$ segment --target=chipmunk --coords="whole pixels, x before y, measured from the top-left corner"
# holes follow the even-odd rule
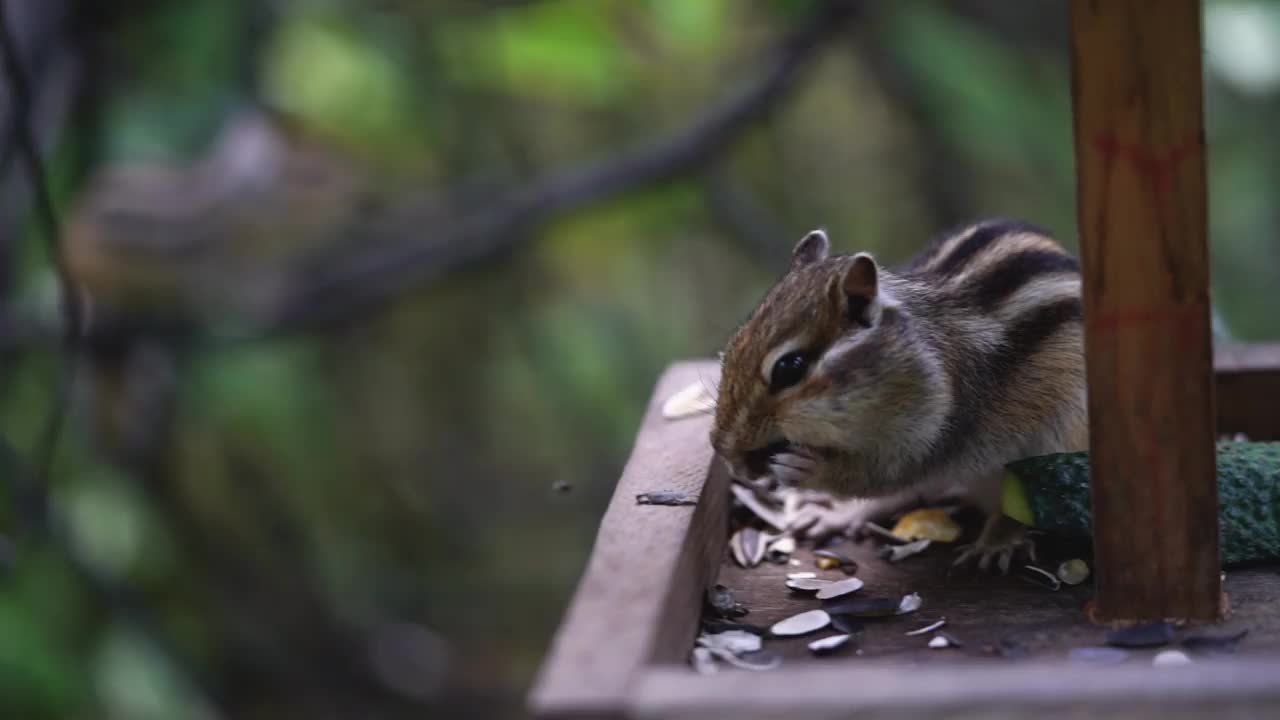
[[[1003,465],[1034,455],[1088,449],[1087,410],[1080,275],[1077,261],[1042,230],[1028,223],[1000,219],[983,221],[938,237],[901,269],[883,269],[870,254],[832,255],[825,230],[810,231],[794,248],[790,267],[728,342],[723,358],[711,443],[736,480],[772,482],[827,491],[838,497],[869,499],[846,510],[809,518],[810,534],[852,529],[909,499],[961,490],[988,518],[976,543],[960,548],[957,566],[976,560],[983,571],[995,560],[1005,573],[1016,553],[1036,554],[1025,528],[1000,512]]]

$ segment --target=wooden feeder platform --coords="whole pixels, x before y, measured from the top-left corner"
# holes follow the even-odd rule
[[[631,455],[602,522],[591,558],[532,695],[532,712],[544,718],[654,718],[1017,717],[1043,714],[1047,717],[1275,717],[1280,711],[1280,566],[1227,571],[1225,586],[1231,613],[1224,622],[1183,628],[1178,635],[1248,633],[1232,654],[1207,655],[1191,652],[1192,666],[1152,667],[1155,650],[1131,650],[1127,661],[1114,665],[1080,664],[1069,659],[1070,648],[1101,645],[1107,628],[1090,622],[1083,607],[1093,594],[1092,582],[1053,591],[1010,576],[947,573],[953,546],[942,545],[893,565],[877,557],[870,543],[845,542],[836,549],[858,561],[865,594],[890,597],[916,591],[924,600],[917,613],[867,621],[860,644],[826,657],[813,657],[804,644],[831,631],[795,638],[766,638],[765,647],[784,656],[781,667],[763,672],[724,667],[714,675],[698,675],[688,662],[698,631],[705,589],[719,582],[751,611],[742,621],[763,625],[820,605],[813,598],[794,595],[782,585],[787,572],[813,570],[823,577],[840,578],[839,571],[817,571],[807,548],[794,554],[804,567],[764,564],[748,570],[737,566],[728,555],[729,479],[709,449],[709,416],[667,420],[660,414],[663,400],[694,381],[716,381],[717,365],[706,361],[673,364],[659,381]],[[1280,348],[1265,345],[1218,352],[1219,432],[1247,432],[1253,440],[1280,439],[1280,418],[1272,410],[1280,380]],[[903,635],[940,617],[964,647],[927,650],[926,638]],[[699,498],[696,506],[637,505],[637,493],[680,490]]]
[[[1210,297],[1200,1],[1072,0],[1071,63],[1089,420],[1093,543],[1091,583],[1053,591],[1009,577],[948,576],[949,547],[888,566],[863,545],[840,548],[859,562],[864,595],[889,597],[918,592],[924,605],[913,614],[867,623],[857,652],[814,659],[802,639],[767,640],[765,648],[784,655],[780,667],[763,671],[728,669],[704,676],[689,666],[707,587],[721,582],[751,611],[745,621],[761,626],[819,605],[813,598],[795,597],[782,585],[787,565],[740,570],[728,560],[729,481],[709,446],[709,417],[663,420],[659,409],[667,397],[697,380],[714,383],[717,367],[709,362],[676,364],[663,376],[602,525],[593,554],[534,690],[532,709],[547,718],[658,718],[1121,717],[1125,718],[1280,717],[1280,574],[1275,566],[1220,572],[1214,434],[1245,432],[1251,440],[1280,440],[1280,352],[1274,347],[1213,348],[1210,336]],[[1191,665],[1154,666],[1154,650],[1132,652],[1121,664],[1081,664],[1070,649],[1101,644],[1106,632],[1093,618],[1198,621],[1182,633],[1250,631],[1232,654],[1209,656],[1193,652]],[[935,650],[905,632],[942,616],[964,647]],[[699,498],[695,507],[636,505],[637,493],[680,490]]]

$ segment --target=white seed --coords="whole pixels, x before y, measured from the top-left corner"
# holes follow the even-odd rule
[[[1061,563],[1057,570],[1057,576],[1062,582],[1072,586],[1077,585],[1083,582],[1089,577],[1090,569],[1087,563],[1083,560],[1078,558],[1065,561]]]
[[[928,642],[928,647],[932,649],[944,649],[950,647],[951,643],[945,635],[936,635]]]
[[[711,675],[716,673],[719,669],[715,662],[712,651],[707,648],[699,646],[693,649],[691,664],[698,673],[704,675]]]
[[[802,578],[800,579],[788,579],[785,584],[789,589],[804,591],[820,591],[834,584],[833,581],[814,578]]]
[[[1167,667],[1180,666],[1192,664],[1191,658],[1180,650],[1166,650],[1157,654],[1153,659],[1152,663],[1154,667]]]
[[[816,598],[822,600],[838,597],[855,592],[864,586],[863,581],[855,577],[852,577],[829,584],[825,587],[817,591]]]
[[[808,648],[816,654],[820,654],[830,652],[835,650],[847,643],[851,636],[848,634],[839,634],[812,641],[808,644]]]
[[[895,546],[885,546],[881,553],[893,564],[921,552],[928,548],[931,544],[931,540],[927,539],[923,539],[901,545]]]
[[[912,631],[907,631],[904,635],[911,636],[915,636],[927,634],[943,627],[946,623],[945,617],[931,624]]]
[[[922,605],[922,598],[916,593],[912,593],[902,597],[897,614],[906,614],[917,611]]]
[[[705,382],[700,381],[687,386],[669,397],[664,403],[662,411],[664,418],[672,420],[710,412],[714,410],[716,400],[709,387]]]
[[[788,579],[792,580],[813,579],[817,578],[817,574],[813,572],[792,572],[787,575]]]
[[[771,629],[772,634],[776,636],[794,636],[806,634],[820,630],[828,625],[832,619],[824,610],[818,609],[804,612],[785,619],[774,624]]]

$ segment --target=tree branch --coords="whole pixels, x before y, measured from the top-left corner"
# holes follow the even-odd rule
[[[712,163],[749,128],[769,112],[794,87],[801,72],[862,8],[861,0],[823,0],[810,17],[756,62],[757,71],[749,80],[683,128],[595,162],[555,173],[526,187],[496,192],[488,182],[462,192],[462,201],[437,202],[417,200],[382,212],[353,231],[352,239],[241,282],[241,287],[272,288],[265,301],[246,309],[237,330],[216,331],[191,318],[149,318],[129,314],[114,317],[108,307],[96,308],[92,325],[84,329],[86,343],[110,342],[122,336],[181,337],[189,341],[226,344],[324,328],[362,317],[405,294],[426,287],[444,276],[508,254],[536,235],[533,230],[551,218],[650,185],[697,173]],[[0,324],[0,347],[47,346],[53,329],[38,318],[14,318]]]
[[[12,120],[15,142],[26,165],[37,213],[41,220],[46,243],[59,280],[64,332],[65,369],[59,380],[51,413],[36,450],[37,483],[47,487],[58,440],[73,389],[81,324],[80,306],[60,244],[62,234],[43,162],[31,124],[32,94],[9,20],[9,3],[0,3],[0,52],[5,68],[12,108]]]
[[[159,626],[142,597],[132,587],[103,572],[81,555],[60,516],[55,512],[49,497],[50,478],[60,432],[65,420],[74,381],[82,324],[80,305],[61,248],[61,229],[37,138],[31,126],[35,103],[18,43],[10,21],[11,4],[0,0],[0,57],[3,61],[9,97],[14,145],[25,166],[36,213],[60,282],[63,329],[64,368],[60,376],[53,406],[38,443],[31,472],[4,439],[0,437],[0,483],[7,484],[19,518],[30,530],[40,533],[62,556],[95,596],[99,597],[115,616],[135,630],[190,681],[197,691],[209,696],[209,688]]]
[[[364,253],[331,258],[320,266],[309,265],[286,282],[283,297],[264,324],[263,332],[274,333],[317,327],[358,314],[449,273],[512,250],[526,234],[513,231],[541,223],[558,214],[592,204],[645,185],[664,181],[700,168],[719,154],[795,85],[796,76],[828,40],[851,19],[861,4],[852,0],[826,0],[808,20],[764,59],[759,75],[688,126],[662,138],[582,168],[569,170],[522,190],[510,192],[504,200],[479,209],[424,241],[415,235],[431,228],[436,218],[419,218],[410,212],[392,222],[370,229],[363,246],[377,248]]]
[[[778,219],[762,205],[750,192],[733,181],[726,170],[718,167],[710,170],[703,179],[703,195],[706,206],[713,219],[735,238],[759,260],[769,266],[784,266],[789,257],[793,238],[787,234]]]

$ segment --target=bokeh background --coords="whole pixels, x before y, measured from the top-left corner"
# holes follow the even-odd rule
[[[839,250],[869,249],[887,263],[904,259],[940,230],[987,214],[1024,217],[1047,227],[1076,249],[1067,1],[933,0],[153,0],[112,3],[4,0],[4,35],[30,87],[26,103],[7,62],[0,128],[0,410],[6,460],[0,492],[0,716],[29,719],[522,717],[525,694],[578,577],[656,376],[673,359],[711,356],[785,264],[791,245],[808,229],[825,225]],[[1210,165],[1213,295],[1222,328],[1243,341],[1280,338],[1280,201],[1280,2],[1212,0],[1205,3],[1205,91]],[[56,256],[77,285],[87,322],[52,466],[44,453],[68,373]],[[31,147],[44,159],[59,254],[32,184]]]

